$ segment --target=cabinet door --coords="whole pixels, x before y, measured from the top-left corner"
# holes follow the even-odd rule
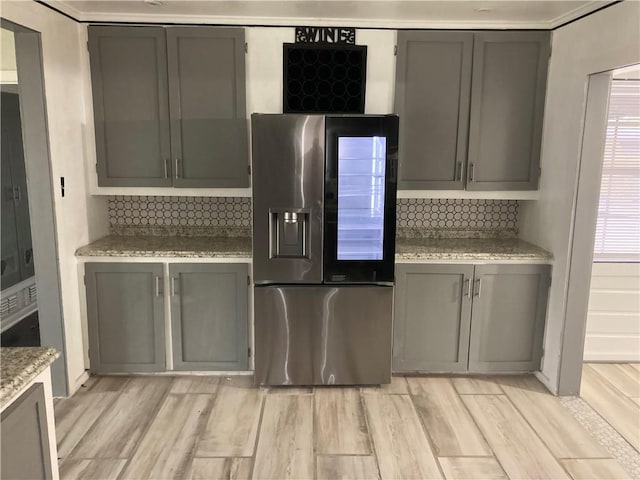
[[[395,108],[400,118],[400,140],[398,189],[463,189],[464,168],[466,164],[473,34],[465,32],[431,32],[399,31],[398,36],[398,54],[397,59]]]
[[[0,477],[6,480],[18,480],[53,479],[44,392],[42,383],[37,383],[32,386],[2,413],[0,423],[0,438],[1,452]]]
[[[393,370],[397,372],[458,372],[467,370],[470,315],[471,311],[470,286],[474,270],[473,265],[398,264],[396,270],[393,365]]]
[[[480,265],[475,268],[469,359],[469,370],[473,372],[516,372],[537,370],[540,364],[543,334],[546,315],[548,290],[550,278],[550,265]]]
[[[248,366],[248,264],[171,264],[169,268],[171,281],[171,305],[173,360],[175,370],[246,370]]]
[[[89,358],[92,372],[146,372],[163,371],[165,367],[165,349],[163,285],[163,264],[139,263],[86,263],[85,268],[85,279],[87,295],[87,307],[89,334]]]
[[[239,28],[188,27],[184,28],[167,28],[167,37],[171,124],[171,146],[174,170],[174,187],[249,187],[247,124],[245,101],[245,51],[244,30]]]
[[[467,190],[535,190],[538,184],[541,141],[550,36],[548,32],[488,32],[475,34],[474,41],[473,68],[467,182]]]
[[[89,45],[96,139],[98,182],[99,186],[171,186],[171,178],[169,120],[165,32],[162,27],[125,27],[89,26]]]

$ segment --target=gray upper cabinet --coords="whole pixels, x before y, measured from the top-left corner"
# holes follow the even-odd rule
[[[102,186],[171,186],[169,124],[166,43],[164,29],[160,27],[129,27],[89,26],[89,45],[96,140],[98,184]]]
[[[395,108],[400,117],[400,131],[401,141],[399,173],[399,189],[531,190],[538,188],[539,162],[550,38],[549,32],[455,32],[399,31],[398,38]]]
[[[171,283],[171,309],[174,370],[246,370],[248,366],[248,264],[171,264],[169,268]]]
[[[396,271],[393,364],[394,372],[455,372],[466,371],[467,367],[471,308],[470,287],[473,278],[474,266],[468,265],[397,264]]]
[[[43,384],[36,383],[10,405],[7,409],[2,412],[0,423],[0,439],[1,451],[0,478],[7,480],[15,480],[20,479],[29,480],[53,478],[53,469],[51,460],[46,409]]]
[[[245,45],[243,29],[202,27],[180,28],[167,28],[167,38],[171,128],[171,145],[174,173],[174,187],[248,187],[247,163],[248,155],[247,125],[245,99]]]
[[[475,34],[474,47],[471,112],[470,120],[467,190],[535,190],[538,184],[539,166],[545,93],[550,44],[548,32],[488,32]]]
[[[540,365],[550,274],[550,265],[481,265],[476,267],[473,295],[471,338],[469,346],[469,370],[473,372],[509,372],[538,370]]]
[[[466,163],[473,41],[473,33],[461,32],[433,32],[399,31],[396,76],[395,108],[400,118],[400,149],[398,185],[400,189],[464,189],[464,168]]]
[[[153,372],[165,370],[165,333],[164,326],[163,265],[152,263],[86,263],[85,268],[85,275],[89,337],[89,355],[92,372],[102,373],[131,372]]]
[[[124,27],[90,26],[89,31],[89,46],[95,117],[98,179],[99,186],[152,186],[241,188],[249,186],[247,126],[245,98],[245,67],[244,30],[240,28],[190,27]]]

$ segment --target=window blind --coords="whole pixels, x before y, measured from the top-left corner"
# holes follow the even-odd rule
[[[605,262],[640,262],[640,80],[613,80],[611,87],[606,137],[594,253],[594,261]]]

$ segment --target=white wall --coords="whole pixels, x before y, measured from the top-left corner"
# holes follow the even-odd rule
[[[592,361],[640,362],[640,263],[594,263],[592,272],[585,344],[584,361]]]
[[[2,17],[41,33],[45,91],[51,164],[52,168],[55,212],[58,237],[58,257],[60,268],[62,307],[65,329],[65,338],[70,394],[78,388],[77,382],[84,374],[84,362],[79,291],[83,286],[79,284],[75,254],[77,248],[107,233],[108,225],[106,198],[88,196],[85,167],[86,148],[84,135],[86,122],[85,89],[81,51],[86,51],[86,45],[81,42],[81,28],[78,24],[55,12],[34,2],[2,1]],[[65,198],[61,196],[60,179],[65,176]]]
[[[640,2],[630,1],[620,3],[554,31],[547,89],[541,163],[542,169],[539,200],[535,202],[520,202],[520,237],[551,251],[554,256],[553,276],[549,302],[542,378],[552,390],[557,391],[567,299],[570,247],[572,240],[572,230],[586,99],[586,89],[589,74],[613,69],[621,66],[640,62]]]
[[[244,29],[248,46],[247,63],[247,114],[256,113],[282,113],[283,97],[283,43],[293,43],[295,39],[295,28],[291,27],[280,28],[266,27],[249,27]],[[356,44],[367,46],[367,69],[365,113],[376,114],[387,114],[393,111],[395,75],[395,64],[394,47],[396,43],[396,30],[356,30]]]

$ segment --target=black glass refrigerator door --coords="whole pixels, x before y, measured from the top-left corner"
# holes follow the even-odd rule
[[[325,192],[324,215],[324,283],[382,283],[393,282],[394,276],[398,133],[398,117],[393,115],[379,116],[357,116],[327,117],[325,127]]]

